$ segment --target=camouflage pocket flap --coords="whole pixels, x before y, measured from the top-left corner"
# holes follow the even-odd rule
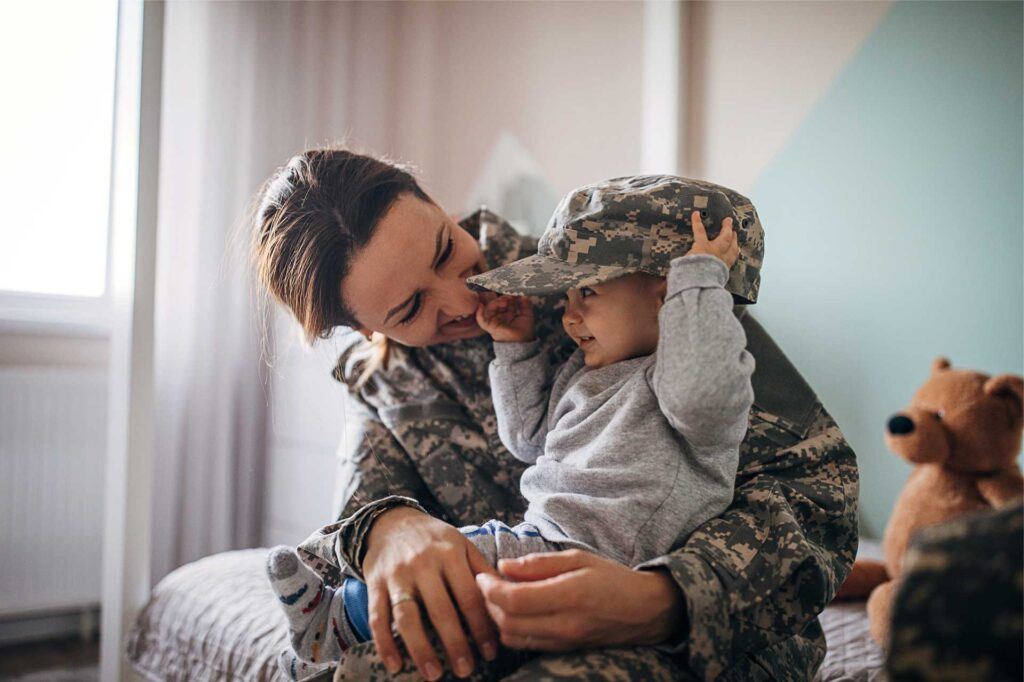
[[[795,428],[777,415],[754,405],[751,410],[749,428],[753,433],[769,440],[775,444],[784,447],[791,447],[805,438],[807,431],[803,428]]]
[[[389,429],[395,430],[402,422],[432,419],[455,419],[462,420],[468,417],[458,404],[452,401],[440,400],[434,400],[426,403],[410,403],[382,408],[378,411],[379,417]]]

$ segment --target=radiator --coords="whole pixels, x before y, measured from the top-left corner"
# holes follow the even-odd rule
[[[105,370],[73,368],[17,368],[0,368],[0,619],[24,614],[63,611],[88,607],[100,602],[107,383]]]

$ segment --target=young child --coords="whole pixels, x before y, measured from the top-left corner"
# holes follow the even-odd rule
[[[732,224],[758,232],[748,240],[760,242],[760,226],[750,205],[736,206],[715,185],[669,176],[638,176],[607,181],[579,189],[562,199],[534,255],[469,279],[469,285],[503,294],[479,306],[477,323],[493,337],[495,357],[489,369],[500,439],[514,456],[531,465],[521,478],[521,490],[529,504],[523,523],[511,528],[497,521],[460,529],[493,566],[501,559],[575,547],[597,552],[629,566],[639,566],[681,544],[695,528],[724,511],[732,500],[740,444],[745,434],[753,394],[750,379],[755,365],[726,287],[741,247]],[[365,584],[350,578],[336,591],[331,590],[286,547],[272,550],[267,571],[288,615],[296,653],[307,661],[337,660],[350,643],[367,640]],[[562,325],[579,347],[561,367],[553,367],[534,336],[532,307],[526,295],[568,291]],[[722,226],[714,240],[705,233],[704,219]]]

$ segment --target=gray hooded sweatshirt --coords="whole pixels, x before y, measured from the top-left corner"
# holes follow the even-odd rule
[[[732,296],[724,288],[729,273],[722,261],[706,254],[673,259],[667,278],[667,295],[659,314],[659,342],[655,353],[592,369],[585,367],[581,349],[559,367],[550,367],[537,342],[494,344],[496,359],[488,367],[500,438],[512,454],[530,465],[521,478],[521,491],[530,504],[523,520],[536,526],[546,540],[585,547],[631,566],[668,553],[700,525],[722,513],[732,501],[740,444],[745,436],[753,394],[750,380],[754,367],[741,324],[734,314]]]

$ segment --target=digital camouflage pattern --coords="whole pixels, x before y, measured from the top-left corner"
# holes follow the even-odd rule
[[[825,655],[825,642],[817,617],[850,571],[856,549],[858,477],[855,455],[816,396],[758,323],[741,308],[739,314],[757,367],[752,378],[755,396],[747,435],[741,447],[735,501],[725,513],[694,532],[682,548],[651,563],[668,569],[685,596],[690,632],[660,649],[604,650],[543,656],[519,670],[524,675],[601,679],[694,678],[705,679],[810,679]],[[524,466],[501,445],[489,389],[487,367],[494,354],[487,336],[420,349],[394,345],[388,365],[357,388],[366,357],[361,336],[351,332],[334,374],[353,394],[343,418],[357,429],[343,440],[339,452],[338,522],[321,529],[299,548],[304,557],[329,582],[336,585],[343,572],[354,574],[336,552],[339,537],[358,544],[369,524],[351,522],[362,506],[393,494],[415,498],[433,515],[459,527],[493,517],[511,525],[520,521],[526,505],[517,488]],[[521,236],[495,214],[482,209],[460,223],[479,239],[489,266],[495,267],[535,253],[536,239]],[[575,347],[560,325],[564,296],[535,299],[538,335],[557,364],[565,360]],[[384,668],[371,642],[350,649],[338,673],[346,679],[386,679]]]
[[[561,200],[539,242],[537,254],[467,279],[470,286],[506,294],[531,295],[563,292],[569,289],[601,283],[632,272],[644,272],[660,276],[667,275],[672,259],[686,254],[693,245],[691,214],[698,210],[710,240],[716,237],[725,218],[731,217],[741,253],[725,287],[742,304],[756,303],[764,250],[763,228],[750,200],[730,189],[707,182],[668,175],[648,175],[616,178],[575,189]]]
[[[573,682],[588,680],[595,682],[675,681],[696,680],[681,665],[679,660],[666,653],[650,648],[612,648],[570,653],[543,653],[504,649],[495,661],[489,663],[481,661],[469,680],[476,682],[499,680],[506,682]],[[372,642],[354,646],[339,665],[334,676],[334,681],[394,680],[404,682],[418,682],[423,679],[409,663],[396,675],[389,675],[376,656],[363,654],[374,650]],[[446,675],[442,679],[455,681],[454,676]]]
[[[1024,679],[1024,507],[1016,504],[1002,509],[972,514],[942,525],[922,530],[908,549],[899,588],[894,599],[891,641],[887,665],[891,680],[960,680],[1019,681]]]

